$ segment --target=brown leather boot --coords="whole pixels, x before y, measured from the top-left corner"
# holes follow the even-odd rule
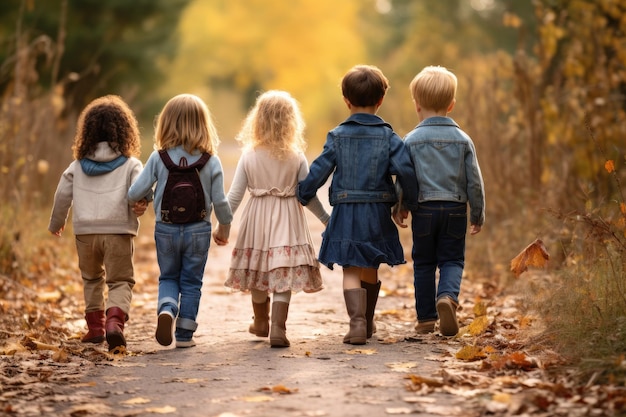
[[[374,320],[374,315],[379,293],[381,286],[381,282],[379,281],[375,284],[371,284],[361,280],[361,287],[367,291],[366,301],[367,300],[366,306],[366,310],[365,314],[367,322],[367,338],[371,338],[376,331],[376,326]]]
[[[269,296],[264,303],[258,303],[252,302],[254,314],[254,321],[249,327],[249,332],[259,337],[267,337],[269,334],[269,330],[270,326],[269,321],[270,299]]]
[[[367,304],[367,291],[362,288],[344,290],[344,297],[348,314],[350,318],[350,329],[344,338],[342,342],[355,345],[362,345],[366,343],[367,335],[367,321],[365,316]]]
[[[127,315],[120,307],[110,307],[106,313],[106,322],[105,326],[106,334],[106,339],[109,346],[109,351],[110,351],[119,346],[126,346],[126,340],[123,333],[124,329],[124,324],[128,319]]]
[[[442,335],[447,336],[454,336],[459,332],[459,327],[456,315],[456,310],[458,309],[458,305],[450,296],[443,296],[437,300],[436,307],[440,321],[439,325]]]
[[[272,305],[271,312],[270,347],[289,347],[290,343],[286,336],[286,323],[289,307],[289,303],[276,301]]]
[[[82,337],[81,342],[86,343],[100,343],[104,341],[105,337],[105,315],[103,310],[97,310],[99,311],[86,312],[85,318],[88,328],[88,333]]]

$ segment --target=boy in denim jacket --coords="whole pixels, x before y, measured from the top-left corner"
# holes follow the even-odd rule
[[[415,328],[418,333],[429,333],[434,331],[437,319],[441,320],[438,328],[444,336],[455,336],[459,329],[456,313],[464,265],[468,204],[471,235],[479,233],[485,219],[485,200],[483,180],[472,140],[448,115],[456,103],[457,77],[444,67],[428,66],[415,76],[409,86],[420,122],[418,126],[405,137],[405,145],[409,151],[418,181],[418,208],[411,211],[412,221],[415,300],[418,321]],[[409,216],[406,208],[394,213],[394,219],[400,227],[408,227],[402,221]],[[439,282],[436,286],[436,272],[439,268]]]

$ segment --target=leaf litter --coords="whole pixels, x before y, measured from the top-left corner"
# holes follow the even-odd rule
[[[432,346],[431,353],[420,359],[441,364],[435,374],[419,374],[413,361],[384,364],[393,372],[406,373],[403,390],[411,395],[401,397],[408,407],[388,407],[386,414],[416,414],[479,416],[487,414],[495,416],[617,415],[626,411],[626,394],[623,386],[599,385],[592,380],[585,384],[576,383],[575,371],[564,367],[565,361],[535,338],[541,319],[528,312],[521,313],[517,307],[518,296],[507,294],[489,282],[465,281],[458,318],[463,325],[455,338],[445,338],[436,333],[424,335],[401,334],[404,325],[413,321],[412,290],[398,275],[398,269],[384,276],[385,287],[380,297],[407,298],[405,307],[375,312],[380,328],[379,342],[387,344],[422,343]],[[27,415],[53,414],[57,404],[71,402],[70,416],[110,414],[112,410],[104,404],[95,402],[79,389],[96,383],[82,380],[89,368],[98,365],[126,367],[131,365],[123,359],[134,353],[121,349],[111,352],[106,351],[106,345],[86,345],[79,342],[84,324],[78,301],[82,296],[82,289],[76,282],[77,273],[71,251],[53,248],[37,261],[47,264],[45,275],[35,266],[23,280],[0,276],[0,413]],[[539,238],[523,250],[511,263],[511,270],[517,278],[532,267],[542,268],[550,256]],[[277,395],[297,394],[299,389],[276,385],[258,389],[266,394],[243,396],[237,399],[247,402],[272,402]],[[154,259],[137,256],[138,285],[148,286],[149,268],[155,268]],[[437,399],[445,393],[466,399],[465,406],[443,405]],[[152,414],[177,414],[175,406],[144,408]],[[376,355],[377,350],[360,348],[343,351],[349,355]],[[70,396],[56,393],[58,385],[70,385],[77,390]],[[126,405],[147,404],[150,400],[139,397],[127,400]],[[199,384],[204,380],[190,378],[176,382]],[[151,303],[137,296],[138,309]],[[148,244],[138,238],[138,246]],[[136,251],[143,254],[154,248]],[[410,267],[403,272],[410,275]],[[142,296],[149,292],[144,287]],[[626,367],[625,361],[618,366]]]

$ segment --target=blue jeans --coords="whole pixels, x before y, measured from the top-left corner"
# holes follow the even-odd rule
[[[441,201],[432,201],[424,203],[420,203],[418,209],[412,211],[412,219],[414,278],[415,298],[418,321],[437,320],[436,300],[443,296],[448,296],[458,303],[458,298],[464,266],[465,248],[465,240],[467,225],[467,205],[453,202]],[[439,268],[439,282],[436,286],[436,272]]]
[[[206,265],[211,236],[211,227],[210,223],[202,221],[188,224],[172,224],[157,222],[155,228],[155,238],[158,264],[160,269],[157,312],[169,311],[177,318],[175,334],[176,340],[183,341],[190,340],[197,327],[196,320],[199,308],[204,271]]]

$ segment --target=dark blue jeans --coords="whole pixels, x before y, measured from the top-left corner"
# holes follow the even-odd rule
[[[419,204],[418,209],[412,211],[412,223],[413,245],[412,255],[414,266],[414,281],[416,308],[418,321],[422,322],[437,319],[436,300],[443,296],[448,296],[458,303],[458,298],[464,266],[465,246],[465,239],[467,227],[467,205],[453,202],[441,201],[433,201]],[[439,284],[436,283],[436,274],[439,268]]]

